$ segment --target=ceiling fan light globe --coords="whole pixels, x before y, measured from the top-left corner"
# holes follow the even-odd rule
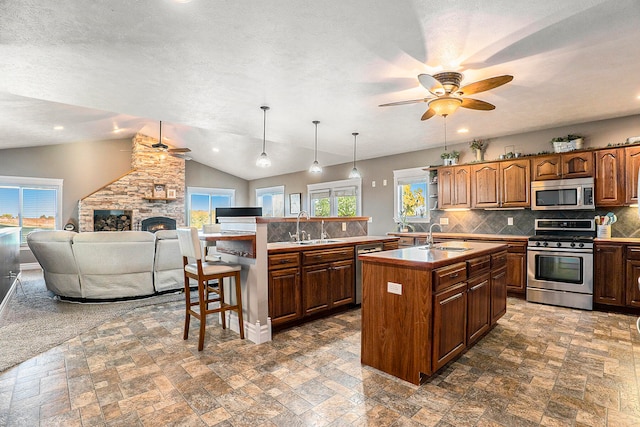
[[[313,163],[309,169],[309,172],[312,173],[316,174],[318,173],[322,173],[322,168],[319,164],[317,160],[313,162]]]
[[[351,179],[356,178],[361,178],[361,176],[359,172],[355,166],[351,171],[349,175],[350,180]]]
[[[428,103],[429,107],[434,110],[437,115],[443,116],[447,116],[455,112],[462,104],[462,100],[458,98],[454,97],[443,97],[432,100]]]
[[[262,152],[261,154],[256,161],[256,166],[264,168],[272,166],[271,165],[271,161],[266,152]]]

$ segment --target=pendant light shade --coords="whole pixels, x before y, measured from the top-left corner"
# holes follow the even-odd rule
[[[314,174],[321,173],[323,169],[320,165],[317,160],[317,127],[320,122],[316,120],[312,122],[315,126],[315,138],[314,161],[310,167],[309,172]]]
[[[351,134],[354,136],[354,150],[353,163],[353,167],[349,175],[349,178],[361,178],[361,176],[359,172],[356,167],[356,141],[357,135],[360,133],[355,132]]]
[[[263,124],[263,141],[262,152],[256,161],[256,166],[264,168],[271,166],[271,161],[266,152],[266,112],[271,107],[265,106],[260,107],[263,111],[263,117],[264,115]]]

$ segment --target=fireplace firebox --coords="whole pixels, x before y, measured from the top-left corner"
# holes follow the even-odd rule
[[[151,217],[146,219],[142,220],[141,225],[141,230],[155,233],[156,231],[163,230],[176,230],[176,220],[171,218],[165,217]]]

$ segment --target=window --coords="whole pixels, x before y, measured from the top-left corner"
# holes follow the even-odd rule
[[[55,179],[0,176],[0,228],[7,227],[22,227],[21,234],[21,244],[26,244],[26,237],[29,232],[39,230],[53,230],[62,228],[61,214],[62,198],[62,179]]]
[[[394,171],[394,221],[403,223],[410,222],[430,222],[427,200],[429,200],[429,174],[421,168],[415,168]]]
[[[262,215],[268,217],[285,217],[285,209],[284,186],[275,186],[266,188],[256,189],[256,205],[262,207]]]
[[[307,185],[309,197],[310,215],[319,217],[334,216],[344,217],[359,216],[361,213],[361,179],[351,179],[345,180]]]
[[[202,187],[187,187],[187,197],[188,205],[187,210],[189,218],[188,219],[189,226],[200,229],[205,224],[211,224],[215,223],[215,209],[218,207],[230,207],[235,205],[235,190],[231,189],[201,188]]]

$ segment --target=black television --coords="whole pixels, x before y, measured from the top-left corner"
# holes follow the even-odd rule
[[[219,223],[218,217],[251,217],[262,216],[262,207],[220,207],[215,209],[216,223]]]

